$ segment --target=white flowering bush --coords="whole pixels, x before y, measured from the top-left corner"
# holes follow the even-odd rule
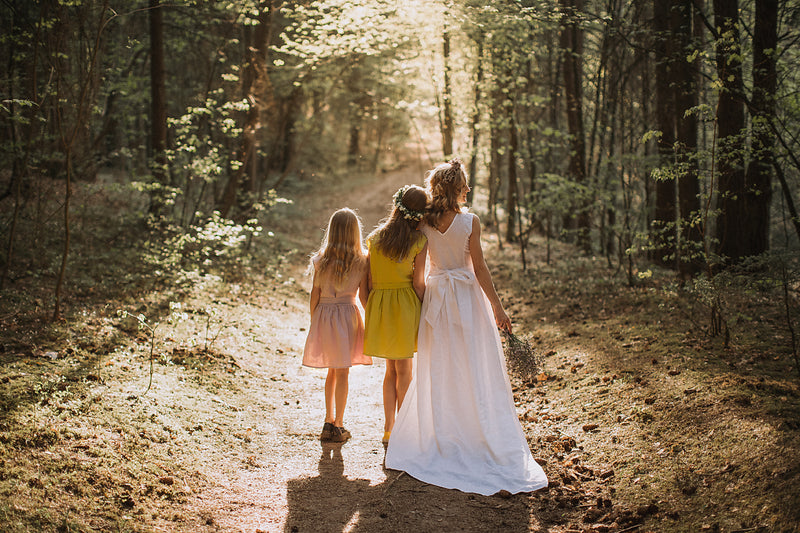
[[[245,251],[249,240],[261,234],[263,230],[256,219],[250,219],[242,224],[222,217],[219,212],[215,212],[186,229],[171,225],[162,228],[153,235],[161,235],[160,239],[152,238],[147,241],[143,257],[145,262],[153,267],[152,272],[163,278],[171,277],[174,281],[190,278],[181,276],[181,272],[195,272],[201,276],[210,274],[214,269],[222,269],[240,258]]]

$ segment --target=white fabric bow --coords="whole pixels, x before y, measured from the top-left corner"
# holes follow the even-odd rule
[[[466,269],[452,269],[448,270],[439,270],[432,273],[427,278],[425,299],[428,300],[430,291],[430,302],[440,303],[439,309],[428,308],[424,319],[435,329],[439,323],[446,318],[451,323],[463,328],[462,314],[467,317],[471,317],[472,304],[471,291],[471,286],[475,279],[474,273]]]

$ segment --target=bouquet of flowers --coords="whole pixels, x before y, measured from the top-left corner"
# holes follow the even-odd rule
[[[532,381],[542,372],[543,360],[541,355],[536,351],[528,340],[520,337],[510,332],[503,330],[503,346],[508,370],[516,375],[525,381]]]

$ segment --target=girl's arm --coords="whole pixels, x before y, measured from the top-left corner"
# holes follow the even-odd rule
[[[322,287],[320,284],[321,280],[319,275],[317,272],[317,264],[320,258],[318,253],[311,258],[311,270],[313,273],[311,280],[311,315],[313,316],[319,304],[319,299],[322,294]]]
[[[469,250],[477,280],[481,288],[488,298],[491,304],[497,326],[511,333],[511,321],[503,308],[494,286],[490,272],[484,258],[480,242],[480,223],[477,216],[473,216],[472,231],[469,240]]]
[[[320,298],[321,294],[321,288],[318,283],[317,271],[316,270],[316,265],[314,265],[314,271],[312,281],[312,288],[310,296],[310,312],[312,316],[319,303]]]
[[[369,256],[367,254],[365,271],[362,277],[359,287],[359,298],[361,302],[364,309],[366,309],[369,294],[371,290],[372,283],[371,282],[371,273],[369,260]]]
[[[420,301],[423,301],[425,290],[425,272],[427,257],[427,251],[428,247],[426,242],[421,251],[414,257],[414,266],[412,282],[412,286]]]

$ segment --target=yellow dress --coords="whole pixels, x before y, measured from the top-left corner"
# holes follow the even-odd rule
[[[364,354],[389,359],[404,359],[412,357],[416,350],[421,304],[412,286],[413,264],[415,258],[427,242],[426,236],[421,236],[402,261],[395,261],[382,254],[370,239],[367,243],[369,249],[372,286],[365,311],[365,323]]]

